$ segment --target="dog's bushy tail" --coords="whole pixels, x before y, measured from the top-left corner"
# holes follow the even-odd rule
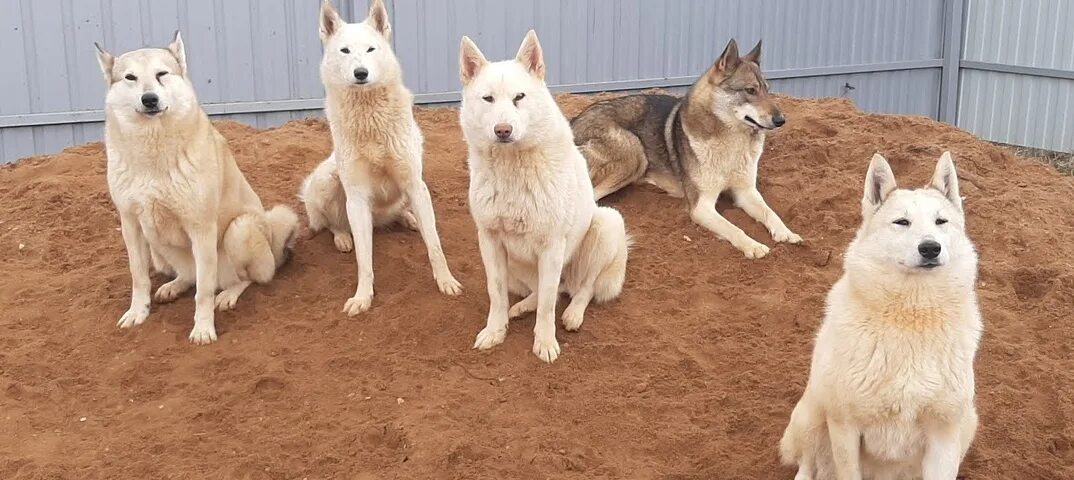
[[[593,217],[589,234],[597,244],[592,247],[599,249],[608,249],[605,253],[611,257],[603,267],[594,284],[594,298],[599,304],[620,296],[625,280],[627,261],[629,250],[633,243],[632,237],[626,232],[625,223],[620,213],[612,208],[599,206]]]

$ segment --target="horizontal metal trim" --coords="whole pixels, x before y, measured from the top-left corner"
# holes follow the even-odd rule
[[[999,64],[990,62],[972,61],[963,60],[959,63],[961,68],[976,70],[998,72],[1016,74],[1032,76],[1074,80],[1074,71],[1049,68]]]
[[[766,71],[765,76],[770,80],[785,79],[936,68],[942,67],[942,59],[923,60],[775,70]],[[324,99],[297,99],[203,104],[203,108],[210,115],[248,114],[316,110],[323,109]],[[552,86],[551,90],[555,92],[580,93],[688,86],[694,83],[698,76],[675,77],[569,84]],[[6,128],[104,122],[104,110],[6,115],[0,117],[0,128]],[[451,103],[460,101],[460,92],[419,93],[415,97],[415,103],[422,104]]]

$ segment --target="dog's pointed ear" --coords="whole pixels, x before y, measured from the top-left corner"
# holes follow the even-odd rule
[[[375,30],[387,39],[390,39],[391,31],[391,26],[389,20],[387,9],[382,0],[372,0],[368,16],[366,23]]]
[[[115,62],[115,57],[95,42],[94,45],[95,46],[97,59],[107,84],[110,85],[114,82],[114,75],[113,70]]]
[[[733,71],[739,64],[741,60],[739,54],[736,40],[732,37],[726,46],[724,51],[714,64],[714,70],[723,73]]]
[[[324,0],[320,8],[319,23],[319,29],[320,37],[323,43],[327,42],[329,38],[336,34],[343,24],[345,23],[331,3],[331,0]]]
[[[187,68],[187,61],[185,51],[185,46],[180,31],[177,30],[174,35],[173,41],[168,45],[167,49],[176,59],[181,70],[180,75],[185,77],[188,73]]]
[[[520,63],[533,75],[537,78],[543,81],[545,77],[545,65],[542,48],[534,30],[529,30],[516,55],[516,60]]]
[[[742,61],[747,62],[751,62],[759,66],[760,66],[761,52],[762,46],[762,42],[763,41],[759,40],[755,47],[751,51],[741,58]]]
[[[482,68],[488,64],[487,59],[472,40],[467,36],[463,36],[461,41],[460,50],[460,77],[464,86],[469,84],[475,78]]]
[[[877,210],[879,207],[897,187],[893,172],[887,160],[877,152],[873,156],[870,162],[866,177],[864,192],[862,203],[864,215],[867,217]]]
[[[962,212],[962,201],[958,181],[957,174],[953,160],[949,151],[945,151],[940,158],[937,163],[934,174],[930,182],[929,187],[935,189],[941,193]]]

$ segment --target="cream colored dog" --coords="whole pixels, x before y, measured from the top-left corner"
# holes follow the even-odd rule
[[[897,190],[891,169],[883,157],[874,155],[866,178],[862,224],[845,257],[845,273],[827,296],[827,314],[817,336],[808,383],[780,443],[783,462],[798,466],[797,480],[820,479],[897,479],[954,480],[977,427],[973,363],[982,327],[975,291],[977,255],[967,236],[955,168],[949,153],[943,153],[929,187],[916,190]]]
[[[350,317],[370,309],[373,295],[372,236],[374,226],[400,220],[419,231],[427,248],[435,279],[441,292],[450,295],[461,294],[461,287],[449,270],[438,236],[430,193],[422,177],[423,136],[413,116],[412,95],[403,84],[401,69],[389,42],[391,30],[387,12],[382,0],[373,0],[367,19],[361,23],[345,23],[328,1],[321,5],[320,34],[324,48],[321,76],[326,92],[326,113],[332,133],[334,152],[304,181],[301,193],[314,232],[327,227],[333,232],[336,247],[341,251],[355,250],[359,277],[355,295],[346,302],[343,309]]]
[[[487,325],[477,336],[474,348],[487,349],[504,342],[509,318],[536,310],[533,352],[545,362],[553,362],[561,351],[555,336],[555,308],[560,289],[573,297],[562,316],[565,329],[575,331],[582,325],[584,312],[592,298],[602,303],[619,295],[624,281],[629,242],[621,215],[613,209],[596,206],[585,160],[574,144],[570,127],[544,83],[545,62],[536,34],[530,30],[513,61],[489,63],[469,37],[462,40],[460,61],[463,92],[460,122],[469,148],[470,210],[478,229],[479,243],[487,279],[490,303]],[[508,292],[526,297],[509,309]]]
[[[241,173],[223,137],[215,129],[198,102],[188,74],[183,40],[177,31],[174,41],[165,49],[141,49],[116,57],[98,47],[98,60],[109,88],[105,105],[109,190],[120,215],[123,238],[128,254],[133,285],[131,306],[118,322],[119,327],[128,328],[145,322],[150,310],[150,265],[163,272],[173,272],[177,277],[156,290],[155,298],[162,302],[174,300],[192,286],[196,286],[194,327],[189,340],[201,345],[216,341],[214,306],[223,310],[232,308],[241,294],[252,282],[267,283],[288,257],[299,218],[287,206],[278,206],[267,212]]]

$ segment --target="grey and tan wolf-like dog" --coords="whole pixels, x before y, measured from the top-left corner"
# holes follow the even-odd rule
[[[422,176],[423,136],[413,116],[413,96],[403,84],[401,68],[389,42],[391,27],[383,0],[372,0],[367,20],[360,23],[347,24],[327,0],[321,5],[320,34],[324,49],[320,72],[326,92],[326,112],[332,135],[334,151],[304,182],[301,193],[314,231],[327,227],[333,233],[336,247],[343,252],[354,248],[358,270],[358,282],[355,295],[346,301],[343,309],[350,317],[370,309],[373,296],[372,234],[374,226],[400,221],[419,231],[426,246],[435,279],[441,292],[450,295],[461,294],[461,286],[449,270],[436,228],[431,196]]]
[[[629,241],[622,216],[613,209],[596,205],[584,160],[572,140],[569,124],[544,83],[545,60],[535,32],[528,32],[514,60],[490,63],[469,38],[462,38],[460,57],[461,78],[464,85],[460,121],[468,145],[470,180],[470,210],[478,229],[479,245],[486,274],[490,303],[486,326],[477,336],[474,348],[487,349],[504,342],[509,318],[536,311],[533,353],[549,364],[558,358],[560,348],[555,335],[555,314],[557,297],[562,290],[572,297],[562,317],[566,330],[580,329],[585,311],[591,300],[602,302],[618,297],[624,283]],[[525,297],[513,306],[508,303],[509,292]]]
[[[784,463],[798,466],[797,480],[894,479],[954,480],[977,429],[973,362],[983,326],[976,299],[977,254],[965,231],[964,216],[955,167],[946,151],[939,161],[929,186],[914,190],[897,189],[891,169],[883,156],[875,155],[867,173],[862,209],[863,222],[845,254],[844,273],[827,296],[827,313],[816,338],[808,384],[792,415],[779,447]]]
[[[118,210],[132,278],[132,298],[130,308],[117,323],[123,329],[144,323],[150,311],[150,268],[175,273],[175,279],[159,287],[154,298],[162,302],[174,300],[192,286],[196,287],[194,326],[189,339],[196,344],[207,344],[217,340],[213,308],[230,309],[251,282],[265,283],[271,280],[280,266],[288,259],[299,217],[285,205],[266,211],[239,169],[224,138],[216,130],[198,103],[189,75],[183,41],[178,31],[168,48],[136,50],[116,57],[97,46],[99,63],[107,83],[105,139],[108,161],[107,176],[110,193]]]
[[[768,247],[754,240],[718,213],[715,207],[720,194],[730,193],[739,207],[766,227],[777,242],[800,243],[802,238],[791,231],[767,204],[757,189],[757,171],[767,132],[784,125],[784,117],[769,95],[767,83],[760,70],[761,43],[745,56],[739,57],[736,42],[732,39],[714,65],[699,78],[683,98],[652,94],[630,95],[592,104],[571,122],[575,140],[586,159],[597,200],[639,180],[650,183],[677,197],[685,197],[693,221],[728,241],[750,258],[761,258],[769,252]]]

